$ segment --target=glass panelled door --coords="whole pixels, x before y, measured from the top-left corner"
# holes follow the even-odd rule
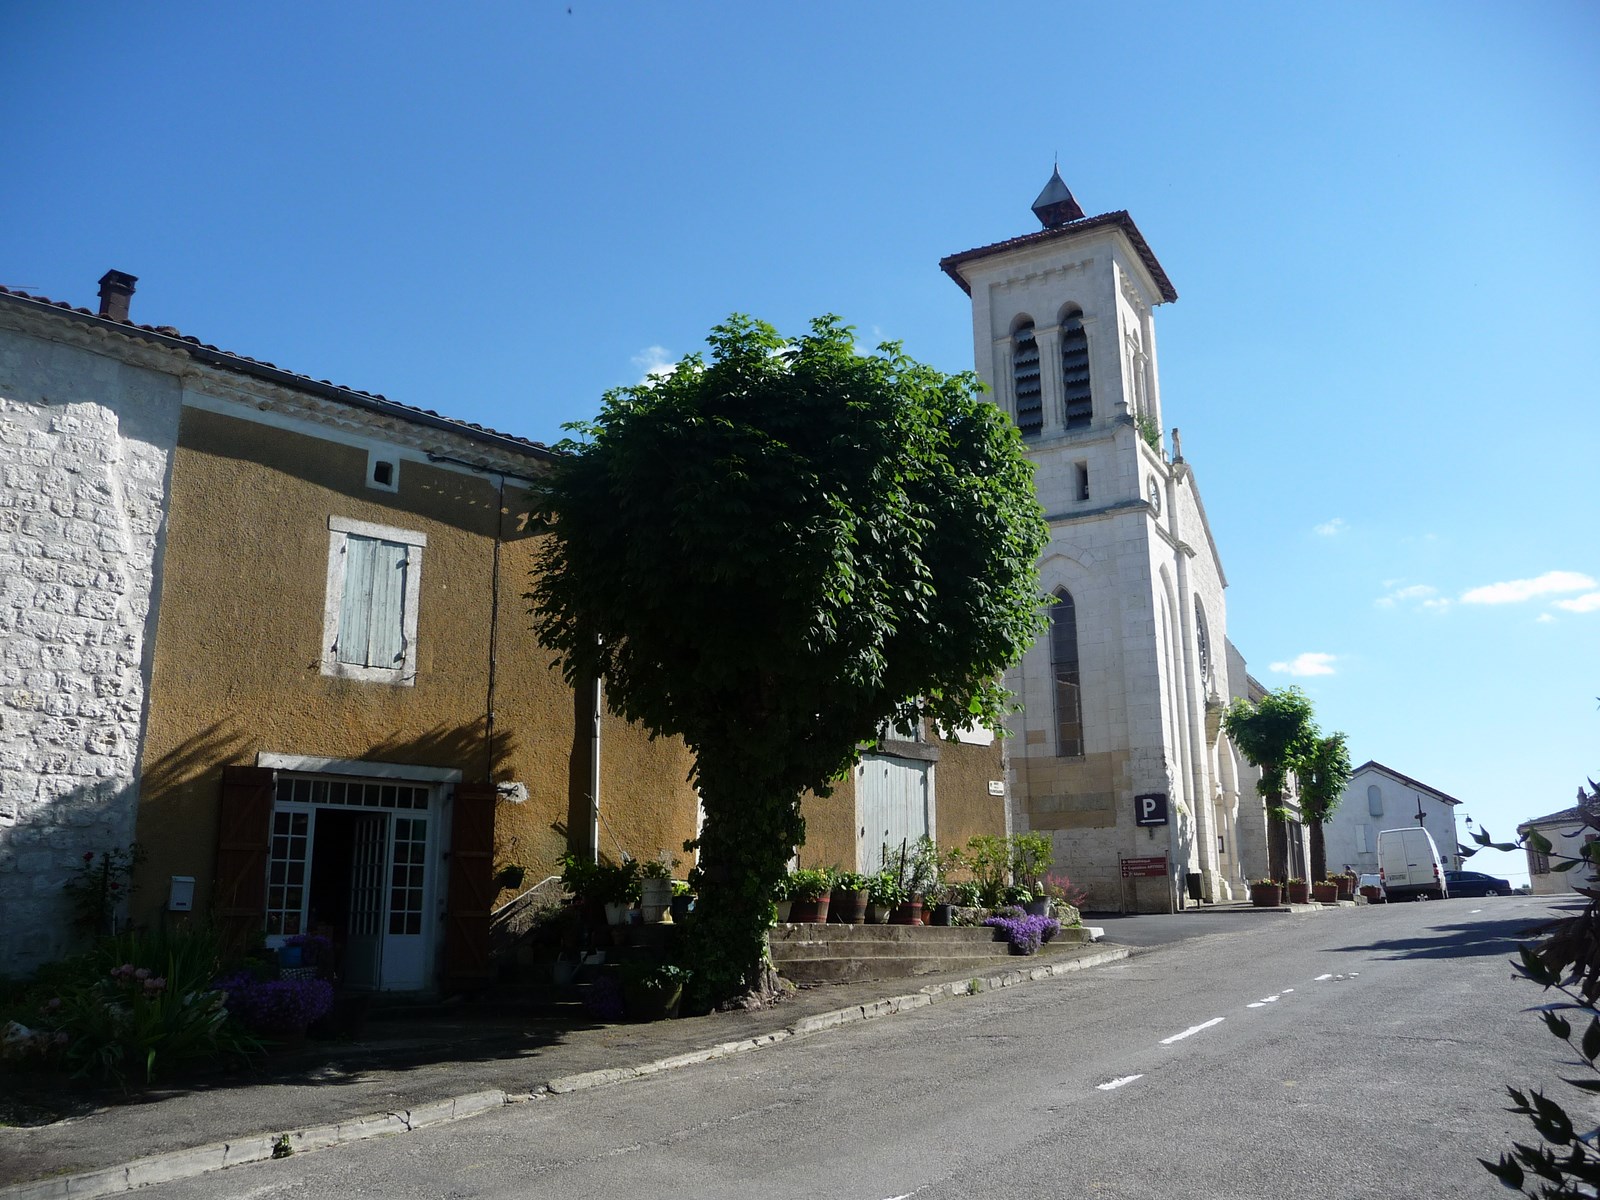
[[[425,911],[426,859],[429,823],[425,815],[414,815],[395,817],[387,919],[382,951],[383,971],[383,988],[399,990],[413,990],[427,986],[428,976]]]
[[[438,849],[435,843],[434,787],[418,782],[280,773],[277,779],[268,867],[267,935],[272,946],[284,936],[321,929],[334,940],[341,980],[348,987],[387,990],[421,990],[432,984],[436,921],[430,919]]]
[[[367,814],[357,822],[351,859],[350,894],[344,965],[346,984],[356,988],[376,988],[382,985],[382,965],[384,909],[384,879],[388,850],[389,818],[384,814]]]

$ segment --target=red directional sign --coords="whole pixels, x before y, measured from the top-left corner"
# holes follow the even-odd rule
[[[1121,873],[1123,878],[1136,877],[1163,877],[1168,875],[1167,859],[1161,855],[1156,857],[1126,858],[1121,860]]]

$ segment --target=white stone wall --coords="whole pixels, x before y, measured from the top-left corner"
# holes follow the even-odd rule
[[[142,367],[96,351],[95,334],[49,318],[35,319],[0,311],[0,915],[0,974],[22,973],[71,949],[63,889],[87,852],[128,847],[133,832],[148,677],[147,647],[167,502],[167,481],[181,407],[178,379],[160,368],[161,356],[137,346],[127,350]]]
[[[1431,834],[1448,869],[1457,869],[1463,865],[1458,852],[1459,837],[1454,806],[1427,791],[1410,785],[1374,764],[1354,772],[1323,834],[1328,871],[1336,871],[1347,866],[1359,873],[1377,872],[1376,838],[1380,830],[1415,826],[1419,798],[1424,816],[1423,827]],[[1382,815],[1370,813],[1369,786],[1379,787]],[[1365,850],[1360,829],[1365,826]]]

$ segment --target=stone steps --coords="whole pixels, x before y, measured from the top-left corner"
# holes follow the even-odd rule
[[[1013,958],[1003,937],[990,927],[932,927],[885,925],[789,924],[776,926],[769,935],[773,960],[780,974],[797,983],[848,982],[872,979],[903,978],[992,967],[998,962]],[[1093,940],[1091,930],[1076,927],[1062,930],[1051,944],[1081,944]]]

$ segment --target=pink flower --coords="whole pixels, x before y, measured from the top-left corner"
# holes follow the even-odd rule
[[[49,1000],[47,1007],[52,1010],[60,1008],[63,1003],[61,997],[56,997]]]
[[[134,971],[134,978],[138,980],[146,980],[150,977],[150,973],[149,969],[141,967]]]

